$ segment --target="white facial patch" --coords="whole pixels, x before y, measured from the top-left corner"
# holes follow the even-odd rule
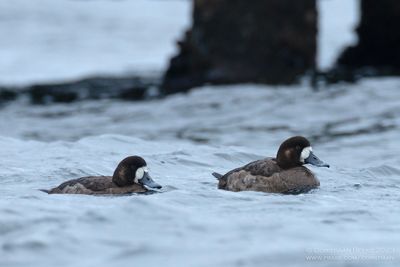
[[[145,173],[148,172],[148,168],[146,167],[140,167],[142,168],[138,168],[135,174],[135,183],[138,183],[138,180],[142,179]]]
[[[312,147],[311,146],[307,147],[303,148],[303,149],[300,156],[300,160],[303,164],[305,162],[305,158],[306,159],[309,157],[312,150]]]

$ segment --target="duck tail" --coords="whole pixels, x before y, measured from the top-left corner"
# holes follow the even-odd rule
[[[219,180],[220,179],[224,176],[216,172],[213,172],[212,174],[215,178]]]
[[[50,194],[50,190],[44,189],[40,189],[38,190],[49,194]]]

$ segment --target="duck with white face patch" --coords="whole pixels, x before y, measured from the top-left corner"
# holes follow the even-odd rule
[[[41,190],[50,194],[81,194],[100,195],[115,194],[144,193],[148,191],[148,188],[155,189],[160,189],[163,187],[158,184],[150,177],[148,168],[145,160],[138,156],[131,156],[122,160],[118,165],[114,172],[113,176],[92,176],[84,177],[67,181],[52,189],[48,190]]]
[[[330,166],[319,159],[312,151],[312,147],[310,146],[303,148],[303,149],[301,153],[300,161],[306,164],[311,164],[320,167],[327,167],[329,168]]]
[[[223,175],[216,173],[212,173],[219,181],[218,188],[233,191],[258,191],[280,193],[291,193],[293,194],[306,192],[319,186],[320,182],[310,170],[303,166],[305,164],[311,164],[320,167],[329,167],[329,165],[320,160],[313,152],[310,142],[305,138],[301,136],[295,136],[284,141],[279,147],[276,158],[267,158],[252,162],[242,167],[233,170]]]
[[[150,188],[154,188],[159,189],[162,187],[154,181],[150,176],[148,167],[141,167],[136,170],[134,182],[137,183],[141,184]]]

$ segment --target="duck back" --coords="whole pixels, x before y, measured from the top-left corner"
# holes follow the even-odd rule
[[[306,192],[319,186],[319,182],[311,171],[304,167],[299,167],[291,168],[286,170],[281,168],[277,163],[275,158],[267,158],[265,159],[252,162],[242,167],[233,170],[222,176],[219,180],[218,188],[233,191],[257,191],[277,193],[281,193],[294,194]]]
[[[67,181],[52,189],[47,192],[50,194],[118,194],[139,193],[148,191],[145,188],[138,184],[134,184],[122,187],[120,187],[114,183],[111,176],[87,176],[89,177],[84,177]]]

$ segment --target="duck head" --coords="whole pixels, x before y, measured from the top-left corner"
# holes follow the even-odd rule
[[[276,159],[278,164],[281,168],[286,169],[301,166],[304,164],[311,164],[320,167],[329,167],[329,165],[320,160],[313,152],[310,142],[305,138],[301,136],[296,136],[288,139],[283,142],[279,148]]]
[[[146,162],[144,159],[138,156],[131,156],[122,160],[118,165],[114,172],[113,177],[113,182],[119,186],[125,186],[134,184],[138,184],[152,188],[160,189],[162,186],[158,184],[150,177]]]

